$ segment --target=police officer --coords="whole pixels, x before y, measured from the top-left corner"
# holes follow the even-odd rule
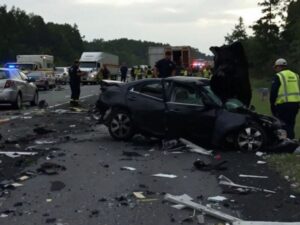
[[[170,53],[169,51],[165,53],[165,58],[162,59],[157,62],[156,62],[154,71],[154,75],[155,77],[164,78],[172,76],[174,76],[176,71],[176,67],[175,63],[171,61],[171,51]]]
[[[295,126],[296,118],[299,108],[300,99],[299,76],[295,73],[288,69],[288,65],[285,59],[281,58],[275,61],[274,68],[276,74],[273,78],[270,96],[270,101],[272,114],[277,117],[283,122],[285,123],[284,127],[287,132],[288,138],[293,139],[295,138],[294,128]]]
[[[75,60],[73,65],[69,68],[70,83],[71,93],[71,98],[70,105],[73,106],[78,106],[79,104],[80,88],[80,84],[81,80],[80,77],[82,74],[82,73],[79,68],[79,61],[77,60]]]

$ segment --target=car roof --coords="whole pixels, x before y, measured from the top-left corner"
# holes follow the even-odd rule
[[[173,77],[163,78],[147,78],[148,81],[155,81],[160,80],[171,81],[180,83],[193,84],[204,85],[208,85],[209,83],[209,79],[200,77],[196,77],[178,76],[171,76]],[[136,81],[135,82],[136,84],[142,82],[146,80],[144,79]]]

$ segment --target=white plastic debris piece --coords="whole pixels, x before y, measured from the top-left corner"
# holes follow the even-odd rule
[[[146,198],[143,194],[143,192],[133,192],[133,194],[136,198],[141,199],[146,199]]]
[[[37,154],[37,152],[7,152],[1,151],[0,153],[1,155],[5,155],[12,158],[16,158],[22,156],[32,156]]]
[[[258,152],[260,151],[256,152],[256,156],[261,157],[265,154],[262,152]]]
[[[31,177],[24,175],[26,176],[23,176],[17,179],[20,181],[24,181],[29,179]]]
[[[200,154],[209,156],[212,155],[212,151],[209,151],[197,145],[196,145],[193,143],[183,138],[180,138],[179,141],[186,145],[187,149],[188,147],[191,152],[199,153]]]
[[[0,218],[7,218],[9,216],[6,214],[2,213],[1,215],[0,213]]]
[[[255,187],[243,185],[237,184],[230,180],[230,179],[223,175],[220,175],[219,178],[220,181],[219,182],[220,185],[226,186],[234,188],[239,188],[249,190],[256,191],[260,191],[262,192],[275,194],[276,192],[271,190]]]
[[[24,116],[23,119],[25,120],[32,119],[32,116]]]
[[[257,165],[258,164],[262,165],[268,163],[264,161],[257,161]]]
[[[123,167],[120,169],[125,170],[132,171],[136,171],[136,168],[130,167]]]
[[[14,187],[20,187],[25,185],[18,183],[11,183],[13,184],[9,184]]]
[[[296,199],[296,197],[297,196],[293,195],[288,196],[293,199]]]
[[[68,112],[68,110],[60,109],[56,109],[54,112],[58,114],[63,114]]]
[[[170,178],[173,179],[178,177],[176,175],[168,174],[164,174],[160,173],[158,174],[154,174],[151,176],[166,178]]]
[[[38,140],[34,142],[36,143],[34,144],[40,145],[44,145],[55,144],[56,142],[55,141],[45,140]]]
[[[170,207],[177,209],[177,210],[181,210],[185,208],[186,208],[186,206],[181,204],[175,204],[177,205],[173,205]]]
[[[46,199],[46,202],[52,202],[52,199]]]
[[[252,175],[240,174],[239,177],[246,178],[255,178],[262,179],[266,179],[269,177],[267,176],[262,176]]]
[[[73,125],[68,126],[71,128],[75,128],[77,126],[73,124]]]
[[[208,197],[208,201],[215,202],[222,202],[227,200],[227,198],[223,196],[216,196],[212,197]]]

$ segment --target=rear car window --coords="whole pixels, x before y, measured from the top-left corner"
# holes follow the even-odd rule
[[[9,78],[9,73],[10,72],[1,70],[0,73],[0,80],[7,79]]]
[[[147,95],[161,99],[163,99],[163,92],[162,83],[160,82],[156,82],[158,83],[152,83],[144,85],[140,88],[139,92],[143,94]]]

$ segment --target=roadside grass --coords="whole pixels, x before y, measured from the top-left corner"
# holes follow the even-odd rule
[[[280,173],[281,176],[288,180],[291,184],[292,190],[293,188],[296,192],[300,193],[300,155],[298,154],[275,154],[270,156],[267,160],[273,169]]]
[[[288,180],[289,180],[293,188],[296,192],[300,193],[300,155],[294,154],[274,154],[269,156],[267,160],[271,168],[278,172],[283,177],[288,176]],[[252,79],[251,82],[253,92],[252,103],[255,107],[257,112],[262,114],[271,115],[269,100],[269,95],[262,101],[262,96],[259,90],[261,88],[270,88],[271,83],[271,79],[267,80],[268,79]],[[296,138],[299,139],[300,137],[300,112],[297,117],[297,120],[295,128]]]

